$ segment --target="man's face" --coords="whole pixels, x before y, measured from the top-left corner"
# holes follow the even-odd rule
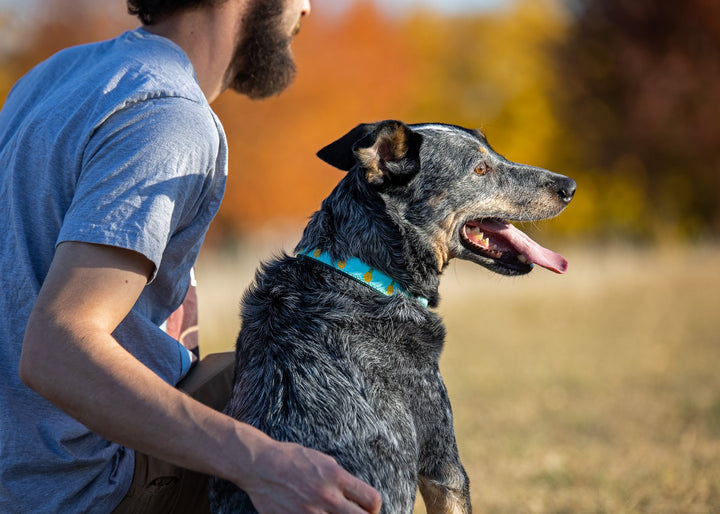
[[[309,0],[252,0],[244,20],[243,31],[237,45],[226,76],[229,88],[255,99],[265,98],[280,93],[288,87],[295,77],[296,69],[290,46],[293,38],[300,29],[300,19],[310,11]]]

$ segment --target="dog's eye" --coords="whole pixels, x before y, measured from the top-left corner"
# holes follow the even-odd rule
[[[485,163],[481,163],[474,170],[476,174],[480,175],[484,175],[488,172],[487,167]]]

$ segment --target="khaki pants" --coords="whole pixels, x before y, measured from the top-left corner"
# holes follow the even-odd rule
[[[135,468],[133,480],[126,496],[112,513],[119,514],[201,514],[209,513],[208,496],[208,476],[203,474],[181,468],[147,455],[135,452]],[[193,368],[185,379],[178,384],[178,388],[197,400],[217,410],[222,410],[231,394],[234,365],[234,351],[208,355]]]

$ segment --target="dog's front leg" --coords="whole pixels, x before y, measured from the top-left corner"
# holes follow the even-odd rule
[[[453,467],[444,471],[443,477],[433,478],[420,475],[419,480],[419,489],[426,507],[427,514],[471,514],[471,508],[469,490],[469,482],[462,466],[458,463],[459,468]]]
[[[471,504],[468,477],[461,463],[454,432],[452,412],[449,399],[439,370],[435,370],[433,376],[427,379],[427,395],[423,397],[425,415],[421,415],[424,436],[421,437],[418,484],[428,514],[471,514]]]

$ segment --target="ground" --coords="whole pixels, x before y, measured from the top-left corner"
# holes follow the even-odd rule
[[[720,513],[720,270],[720,248],[708,246],[643,249],[580,247],[563,251],[562,242],[553,245],[570,259],[570,271],[563,277],[538,268],[523,278],[499,277],[469,263],[453,263],[442,280],[440,312],[446,321],[448,336],[441,366],[454,409],[456,432],[461,455],[470,478],[475,513]],[[250,281],[257,262],[272,255],[278,248],[247,247],[233,254],[202,256],[198,269],[201,315],[201,346],[208,352],[232,348],[237,331],[239,296]],[[419,500],[417,512],[425,512]]]

